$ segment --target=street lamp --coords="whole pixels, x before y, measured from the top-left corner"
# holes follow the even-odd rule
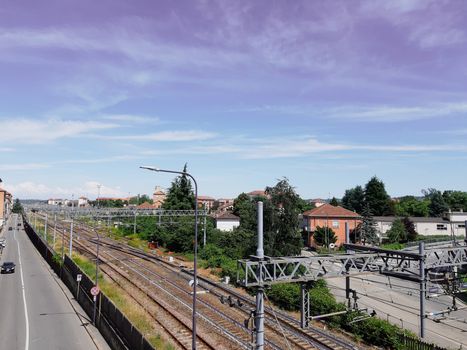
[[[149,166],[140,166],[140,168],[152,171],[159,172],[178,174],[183,176],[187,176],[191,178],[194,184],[195,190],[195,222],[194,257],[194,267],[193,292],[192,325],[192,349],[196,350],[196,314],[197,280],[197,257],[198,235],[198,192],[197,183],[194,177],[190,173],[170,170],[167,170]]]

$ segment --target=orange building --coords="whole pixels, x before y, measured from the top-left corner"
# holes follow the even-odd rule
[[[312,237],[312,232],[318,227],[328,227],[332,229],[336,235],[337,238],[336,245],[339,246],[345,243],[345,223],[348,223],[349,230],[355,229],[361,221],[361,216],[356,213],[339,206],[333,206],[329,204],[323,204],[323,205],[303,213],[303,218],[306,226],[306,230],[309,232],[308,241],[308,245],[313,246],[315,243]]]

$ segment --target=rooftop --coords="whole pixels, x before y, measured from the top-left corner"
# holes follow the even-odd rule
[[[328,204],[323,204],[322,206],[309,210],[303,213],[303,216],[312,217],[331,217],[358,218],[362,217],[359,214],[339,206],[335,206]]]

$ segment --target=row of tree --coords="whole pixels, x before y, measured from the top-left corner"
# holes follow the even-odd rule
[[[129,205],[138,205],[147,202],[152,204],[153,202],[148,195],[145,194],[132,197],[127,200],[117,199],[101,199],[93,201],[90,201],[90,205],[95,207],[108,208],[122,208]],[[71,206],[71,204],[68,205]]]
[[[307,202],[301,199],[285,177],[272,187],[267,187],[265,191],[266,195],[253,198],[243,192],[234,201],[234,214],[240,217],[240,226],[232,232],[223,232],[214,228],[214,221],[209,217],[204,228],[202,219],[200,220],[199,227],[200,236],[205,229],[208,243],[215,246],[216,254],[223,254],[233,259],[239,259],[255,253],[256,247],[257,225],[257,214],[256,203],[261,200],[264,204],[264,242],[266,255],[274,256],[297,255],[303,246],[302,234],[300,228],[299,214],[311,208]],[[141,238],[154,241],[172,251],[181,252],[191,252],[193,248],[194,226],[194,217],[165,218],[137,217],[137,235]],[[192,210],[195,206],[193,189],[190,181],[184,174],[174,179],[167,193],[168,194],[162,208],[170,210]],[[120,228],[126,236],[133,233],[133,228],[130,222]],[[222,252],[216,251],[221,246]],[[183,171],[186,172],[186,165]]]
[[[342,206],[363,215],[365,210],[369,210],[373,216],[390,216],[395,215],[404,217],[408,216],[419,217],[426,217],[430,216],[437,217],[441,216],[450,209],[456,211],[462,210],[467,212],[467,192],[450,190],[442,192],[433,188],[422,190],[423,197],[407,196],[392,200],[386,191],[385,184],[374,175],[363,187],[359,185],[353,188],[346,190],[341,202]],[[333,197],[333,205],[339,204],[337,200]]]

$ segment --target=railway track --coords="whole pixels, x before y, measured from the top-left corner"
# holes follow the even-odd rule
[[[114,281],[123,280],[137,288],[154,302],[163,295],[173,302],[161,307],[169,314],[174,308],[174,303],[178,305],[179,313],[191,313],[190,301],[192,296],[187,285],[188,280],[192,278],[192,272],[168,262],[157,256],[107,238],[102,237],[100,243],[105,249],[101,250],[100,259],[110,269],[109,274]],[[204,290],[209,297],[198,296],[198,317],[206,327],[218,332],[234,346],[226,348],[247,349],[251,348],[252,331],[245,326],[242,321],[250,315],[254,305],[252,298],[241,294],[227,286],[202,277],[198,276],[200,289]],[[266,307],[265,312],[266,341],[265,349],[332,349],[343,350],[358,349],[347,341],[323,331],[316,327],[301,329],[297,320],[283,312]],[[84,240],[74,241],[75,246],[79,246],[82,252],[94,257],[95,237],[93,232],[84,226],[78,228]],[[222,303],[213,304],[212,297],[218,300],[235,300],[231,308],[224,306],[225,312],[221,311]],[[189,331],[187,338],[191,339],[191,332],[190,323],[184,322],[185,333]],[[148,289],[141,289],[146,285],[158,291],[157,295],[149,295]],[[205,341],[207,349],[215,348],[213,342]],[[187,348],[187,341],[183,341],[182,348]],[[169,326],[169,330],[174,330]]]

